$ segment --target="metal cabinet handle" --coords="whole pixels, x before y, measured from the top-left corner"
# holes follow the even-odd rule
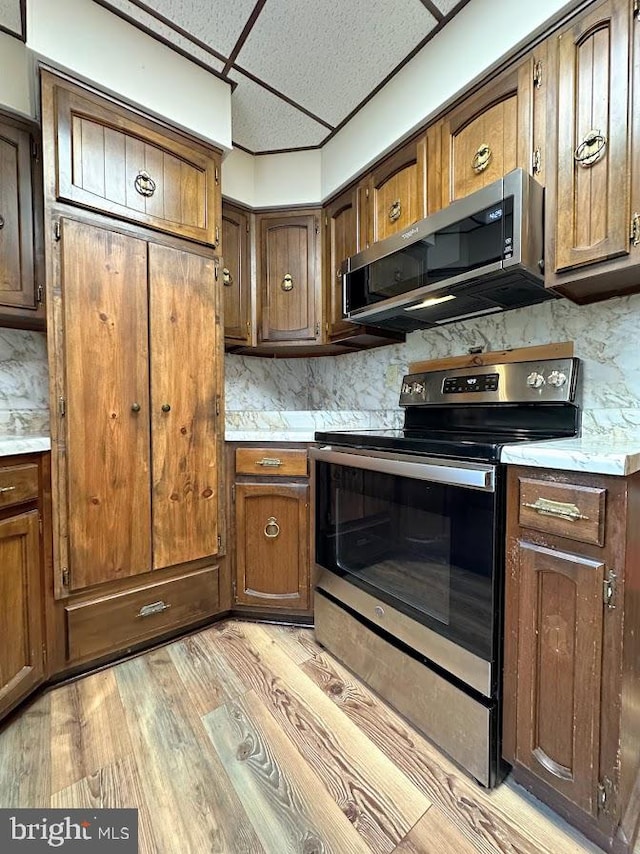
[[[137,175],[134,182],[135,190],[141,195],[145,197],[152,197],[156,190],[156,182],[151,178],[147,172],[142,170]]]
[[[593,129],[588,131],[583,140],[577,147],[574,152],[574,159],[581,167],[586,168],[591,166],[599,160],[605,151],[607,140],[605,136],[598,130]]]
[[[278,537],[280,533],[280,527],[275,517],[269,517],[266,524],[264,529],[264,533],[267,538],[273,539]]]
[[[522,506],[532,509],[541,515],[553,516],[569,521],[588,520],[589,517],[581,513],[578,507],[574,504],[554,501],[540,497],[533,503],[523,502]]]
[[[389,209],[389,219],[392,223],[396,221],[401,217],[402,211],[402,207],[401,200],[397,198],[391,205]]]
[[[140,412],[141,408],[140,404],[136,402],[134,402],[131,406],[131,411],[135,413],[136,413]]]
[[[161,600],[159,601],[142,606],[137,616],[143,618],[151,616],[155,614],[161,613],[170,608],[171,604],[167,604]]]
[[[290,291],[294,288],[293,279],[290,273],[286,273],[281,283],[281,289],[286,292]]]
[[[166,403],[161,406],[161,410],[166,413],[170,411],[171,410],[171,406],[167,403]]]
[[[282,465],[282,461],[278,458],[263,458],[263,459],[256,461],[256,465],[267,467],[278,467]]]
[[[16,486],[10,486],[6,487],[0,487],[0,494],[11,492],[16,490]]]
[[[475,173],[478,174],[484,171],[489,165],[492,159],[492,151],[489,145],[483,142],[478,148],[472,160],[472,168]]]
[[[234,281],[231,273],[229,269],[225,267],[222,272],[223,272],[223,286],[232,286]]]

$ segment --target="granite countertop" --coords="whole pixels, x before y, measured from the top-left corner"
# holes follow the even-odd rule
[[[500,461],[505,463],[574,471],[625,476],[640,470],[640,435],[622,439],[609,439],[605,436],[583,437],[506,445],[502,450]]]
[[[50,436],[42,435],[4,436],[0,434],[0,457],[11,456],[30,453],[45,452],[51,449]]]
[[[236,429],[232,430],[227,430],[225,434],[225,441],[232,442],[260,442],[264,443],[293,442],[313,442],[314,438],[315,430],[311,429],[289,430],[266,430],[255,429],[245,430]]]

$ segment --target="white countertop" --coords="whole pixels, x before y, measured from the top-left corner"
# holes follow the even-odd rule
[[[29,435],[21,436],[4,436],[0,435],[0,457],[10,456],[29,453],[45,452],[50,450],[51,446],[50,436]]]
[[[594,436],[507,445],[502,449],[500,460],[505,463],[574,471],[607,474],[625,476],[640,470],[640,435],[626,439],[610,439],[606,436]]]

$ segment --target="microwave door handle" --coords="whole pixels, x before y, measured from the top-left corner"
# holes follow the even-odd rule
[[[466,487],[491,492],[495,491],[495,467],[487,465],[481,466],[462,466],[454,462],[438,461],[428,458],[423,460],[414,458],[406,459],[399,455],[382,456],[365,452],[353,453],[346,451],[337,451],[329,447],[310,449],[310,456],[315,460],[358,468],[386,474],[406,477],[446,485]]]

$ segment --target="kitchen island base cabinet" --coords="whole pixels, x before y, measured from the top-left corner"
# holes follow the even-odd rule
[[[505,616],[503,756],[513,767],[513,777],[608,851],[632,852],[640,813],[640,642],[637,628],[640,623],[640,536],[637,521],[640,516],[640,472],[630,478],[514,467],[508,472],[507,551]]]

